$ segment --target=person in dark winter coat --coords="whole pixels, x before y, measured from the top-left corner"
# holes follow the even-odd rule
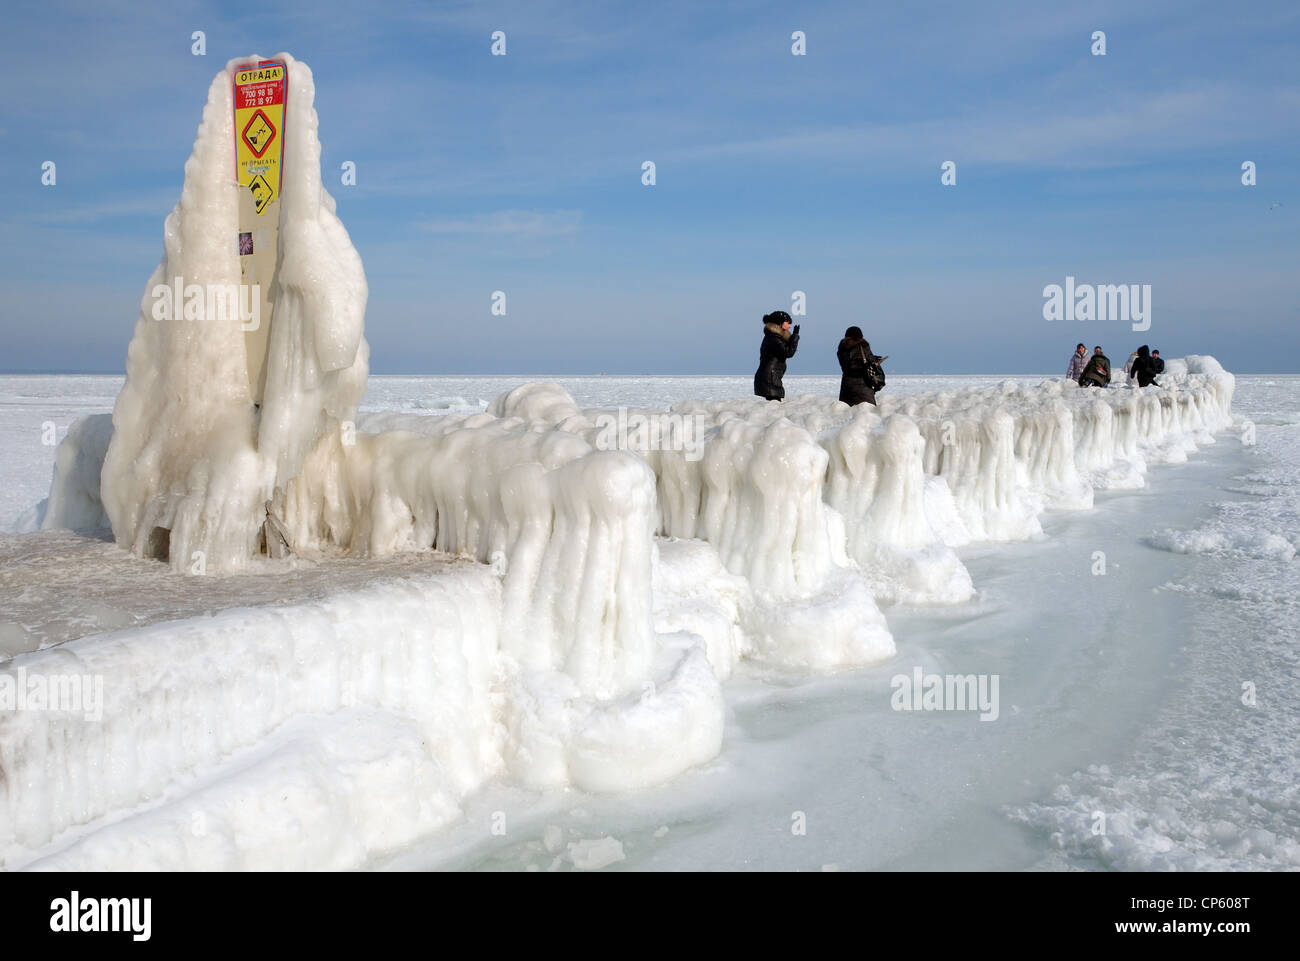
[[[1159,375],[1163,373],[1165,369],[1165,365],[1163,359],[1159,356],[1159,351],[1153,349],[1151,353],[1151,358],[1155,375]]]
[[[851,406],[866,403],[874,405],[878,382],[873,377],[872,368],[877,366],[882,359],[873,353],[870,344],[866,341],[860,328],[852,325],[847,330],[837,349],[837,357],[842,373],[839,400]]]
[[[1111,379],[1111,368],[1110,361],[1103,352],[1101,346],[1095,346],[1094,355],[1089,360],[1079,381],[1080,387],[1108,387]]]
[[[1136,380],[1139,387],[1146,387],[1154,384],[1157,372],[1147,344],[1143,345],[1138,350],[1130,372],[1131,376]]]
[[[754,394],[769,400],[783,400],[785,395],[782,381],[788,358],[793,357],[797,349],[800,329],[798,325],[793,325],[790,315],[783,311],[776,311],[763,317],[764,335],[760,350],[760,362],[754,378]]]

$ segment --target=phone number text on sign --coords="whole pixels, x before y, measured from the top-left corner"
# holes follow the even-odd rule
[[[239,87],[239,95],[240,101],[237,105],[238,109],[280,103],[280,89],[278,83],[269,83]]]

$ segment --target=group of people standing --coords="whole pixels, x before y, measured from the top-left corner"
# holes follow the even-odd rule
[[[1111,364],[1100,346],[1095,346],[1091,358],[1087,354],[1087,348],[1080,342],[1070,360],[1065,378],[1075,381],[1082,387],[1107,387],[1111,382]],[[1136,382],[1138,387],[1159,386],[1155,378],[1166,369],[1158,350],[1151,351],[1147,345],[1143,345],[1131,354],[1124,368],[1127,378]]]
[[[853,407],[862,403],[876,404],[875,394],[885,386],[885,377],[881,363],[888,357],[875,355],[859,327],[850,325],[838,347],[837,358],[842,372],[839,400]],[[784,400],[783,380],[787,360],[795,355],[798,345],[800,328],[785,311],[776,311],[763,316],[764,335],[760,349],[760,363],[754,379],[754,394],[769,400]]]
[[[881,363],[888,357],[875,355],[859,326],[849,326],[837,348],[837,358],[842,373],[839,400],[851,406],[866,403],[875,404],[876,393],[885,386],[885,377]],[[800,328],[784,310],[763,315],[763,338],[760,348],[760,362],[754,378],[754,394],[769,400],[783,401],[785,396],[783,381],[788,359],[794,356],[799,345]],[[1092,355],[1088,355],[1086,345],[1080,342],[1071,358],[1065,377],[1084,387],[1108,387],[1111,382],[1111,363],[1101,346],[1095,346]],[[1166,368],[1158,351],[1143,345],[1131,354],[1124,368],[1127,378],[1139,387],[1158,386],[1156,378]]]

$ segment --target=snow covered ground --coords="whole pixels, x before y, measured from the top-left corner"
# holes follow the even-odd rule
[[[728,574],[702,567],[689,542],[661,543],[677,581],[657,586],[679,600],[671,611],[656,610],[657,630],[674,626],[708,634],[709,657],[724,680],[725,726],[712,750],[707,687],[680,674],[690,658],[674,654],[681,701],[696,727],[675,733],[712,759],[658,786],[627,790],[639,780],[633,768],[619,769],[614,793],[556,786],[547,730],[514,731],[524,754],[501,750],[492,689],[476,656],[500,628],[501,582],[490,568],[426,552],[256,567],[241,574],[185,579],[108,543],[53,531],[0,537],[0,642],[14,652],[52,644],[134,686],[126,702],[167,710],[168,691],[196,691],[195,717],[231,716],[230,731],[177,730],[153,748],[158,760],[92,783],[97,750],[113,755],[113,731],[102,742],[51,747],[43,783],[9,784],[6,865],[368,866],[393,868],[1164,868],[1300,867],[1300,805],[1292,750],[1300,709],[1293,624],[1300,542],[1300,377],[1238,377],[1233,411],[1254,423],[1255,445],[1241,443],[1244,425],[1222,432],[1177,468],[1149,466],[1142,490],[1123,471],[1096,471],[1086,492],[1055,465],[1036,465],[1052,483],[1024,496],[1092,501],[1093,509],[1033,512],[1044,534],[1016,541],[1015,524],[955,549],[976,593],[965,600],[883,607],[894,655],[873,667],[820,675],[779,659],[737,660],[732,638],[701,595],[692,599],[692,576],[708,584],[709,604],[728,593]],[[61,440],[72,418],[107,411],[122,384],[114,377],[0,377],[0,525],[29,527],[48,492],[55,448],[42,443],[42,425],[54,424]],[[521,378],[370,377],[360,427],[367,412],[462,416],[520,383]],[[665,408],[685,398],[714,403],[746,396],[749,378],[556,378],[579,408]],[[996,720],[973,712],[896,711],[894,678],[921,673],[998,678]],[[566,756],[593,788],[613,770],[590,751],[636,743],[641,782],[662,780],[652,768],[663,751],[625,725],[653,724],[663,692],[599,723],[619,729]],[[930,553],[868,557],[883,585],[911,572],[917,590],[952,594],[952,564]],[[885,397],[976,398],[1006,377],[891,377]],[[977,475],[951,473],[956,518],[1024,521],[985,504]],[[521,724],[544,716],[554,692],[512,690]],[[788,394],[834,396],[838,378],[787,377]],[[265,663],[265,684],[249,684],[220,666],[242,660]],[[403,609],[432,624],[427,637],[402,638]],[[817,403],[786,408],[815,433],[823,415]],[[294,785],[284,805],[267,805],[267,784]],[[391,630],[375,632],[370,607],[391,609]],[[728,568],[780,585],[781,569]],[[1177,443],[1147,456],[1173,463],[1185,458]],[[115,630],[117,656],[103,642],[73,639]],[[1022,429],[1050,435],[1052,411]],[[901,489],[895,502],[905,514],[918,495]],[[789,649],[778,623],[772,651]]]

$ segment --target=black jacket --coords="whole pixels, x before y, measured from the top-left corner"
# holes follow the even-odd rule
[[[798,347],[799,334],[792,330],[788,337],[779,325],[765,324],[764,335],[760,350],[760,362],[754,378],[754,391],[756,395],[771,400],[783,400],[785,395],[782,381],[786,368],[786,360],[794,355]]]
[[[1146,387],[1152,385],[1155,381],[1156,376],[1159,372],[1156,368],[1155,361],[1151,358],[1149,349],[1147,345],[1143,345],[1138,350],[1138,357],[1134,360],[1129,374],[1137,380],[1139,387]]]
[[[868,368],[877,358],[872,352],[868,342],[859,338],[846,338],[841,341],[837,350],[837,357],[842,373],[839,400],[851,406],[863,403],[875,404],[875,392],[870,385],[867,375]]]

